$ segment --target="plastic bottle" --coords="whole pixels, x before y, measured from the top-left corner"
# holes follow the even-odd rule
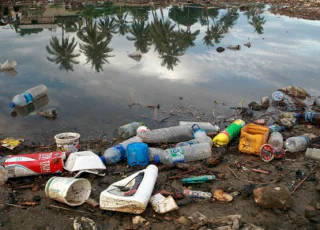
[[[175,163],[179,163],[195,161],[204,159],[210,157],[212,153],[211,146],[207,143],[201,143],[197,144],[186,146],[175,148],[164,150],[161,151],[160,149],[152,150],[154,148],[149,148],[149,153],[153,151],[154,157],[155,164],[156,163],[171,164]],[[156,150],[157,154],[156,156],[154,153]]]
[[[192,126],[193,134],[193,138],[198,139],[202,139],[206,137],[207,137],[206,131],[205,130],[200,128],[199,125],[195,124]]]
[[[307,157],[314,160],[320,161],[320,149],[310,148],[309,147],[306,151],[306,157]]]
[[[104,164],[113,164],[122,160],[127,156],[126,150],[128,145],[132,143],[141,142],[142,142],[141,138],[136,136],[135,136],[117,145],[107,149],[104,153],[103,156],[100,157]]]
[[[140,126],[144,126],[145,124],[142,122],[131,122],[131,123],[124,125],[118,128],[118,136],[122,138],[123,139],[127,139],[136,135],[137,134],[137,130]]]
[[[270,125],[268,126],[269,130],[269,133],[278,132],[284,132],[285,131],[285,127],[284,126],[280,126],[276,124],[272,124],[274,125]]]
[[[307,137],[303,136],[299,136],[297,137],[291,137],[287,139],[285,143],[285,147],[286,151],[293,152],[297,152],[305,150],[308,146],[309,140]]]
[[[212,148],[213,143],[211,138],[207,136],[208,137],[197,139],[193,139],[188,141],[182,142],[178,142],[180,143],[176,144],[176,147],[181,147],[191,145],[202,143],[208,143]]]
[[[10,102],[10,107],[13,108],[17,106],[18,107],[23,107],[44,96],[47,95],[48,90],[46,86],[42,84],[41,84],[24,92],[24,93],[16,95],[12,100],[11,104]]]
[[[240,134],[242,128],[245,124],[245,122],[243,120],[239,119],[240,120],[236,120],[232,123],[224,130],[218,134],[218,135],[213,138],[213,142],[215,146],[220,147],[226,145],[234,138]]]
[[[157,129],[153,130],[148,130],[145,132],[138,132],[137,135],[141,138],[144,143],[158,143],[156,144],[163,143],[172,143],[186,141],[191,139],[192,137],[192,133],[193,133],[191,128],[187,126],[173,126],[173,127]]]
[[[199,126],[201,130],[202,129],[203,129],[207,132],[219,132],[220,130],[219,126],[215,125],[210,124],[212,123],[206,122],[201,122],[193,121],[195,122],[187,121],[181,121],[180,120],[179,125],[183,126],[187,126],[191,128],[195,124]]]
[[[320,115],[319,113],[311,112],[302,112],[304,113],[300,113],[296,114],[296,117],[303,120],[307,122],[310,122],[314,124],[320,125]]]
[[[281,133],[277,132],[272,132],[274,133],[271,133],[269,137],[268,144],[272,145],[273,147],[280,148],[280,149],[283,148],[283,137]]]

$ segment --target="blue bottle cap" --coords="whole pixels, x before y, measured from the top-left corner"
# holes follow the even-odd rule
[[[298,112],[296,115],[296,118],[300,118],[301,116],[300,112],[299,114]]]
[[[106,164],[106,158],[104,156],[100,156],[101,161],[105,164]]]
[[[10,108],[15,108],[15,106],[16,106],[14,102],[11,102],[10,104]]]
[[[160,163],[160,159],[159,155],[155,155],[154,157],[154,161],[157,165],[158,164]]]
[[[284,132],[285,130],[285,126],[280,126],[281,128],[281,132]]]

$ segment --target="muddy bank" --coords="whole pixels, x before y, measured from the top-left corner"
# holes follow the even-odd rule
[[[316,162],[306,159],[303,153],[288,153],[284,159],[275,160],[270,163],[263,162],[257,157],[240,153],[237,149],[238,142],[234,140],[228,148],[213,148],[214,156],[222,156],[218,165],[209,167],[206,161],[190,163],[188,167],[159,166],[159,176],[153,192],[164,189],[170,192],[174,192],[173,188],[180,189],[184,188],[179,178],[183,176],[214,174],[218,177],[215,181],[198,185],[186,186],[190,189],[210,192],[220,188],[229,193],[240,192],[231,203],[214,200],[188,199],[176,200],[180,206],[179,210],[162,215],[155,213],[149,205],[146,210],[141,216],[151,223],[143,229],[189,229],[190,226],[183,225],[175,221],[182,216],[188,217],[193,213],[198,211],[210,218],[238,214],[247,222],[268,229],[320,229],[319,207],[320,201],[319,194],[316,189],[317,183],[315,175],[316,170],[299,186],[293,194],[293,207],[288,210],[272,209],[264,209],[257,206],[252,196],[252,189],[270,184],[284,184],[291,193],[302,180],[296,175],[309,175],[311,170],[316,166]],[[139,227],[132,224],[132,218],[136,215],[100,210],[98,207],[94,208],[88,204],[77,207],[71,207],[45,197],[44,189],[45,183],[53,176],[42,176],[17,179],[13,179],[4,186],[0,187],[0,223],[1,229],[30,229],[72,229],[74,219],[78,216],[86,216],[95,221],[99,229],[138,229]],[[105,178],[87,174],[83,176],[91,182],[93,189],[90,197],[99,202],[100,193],[113,183],[137,171],[142,168],[129,168],[126,162],[113,166],[108,166]],[[91,149],[97,153],[112,145],[114,141],[98,140],[82,142],[81,150]],[[16,150],[17,153],[48,151],[55,151],[55,146],[34,145],[30,143]],[[307,132],[319,135],[320,131],[313,126],[299,125],[293,131],[285,133],[285,138]],[[252,167],[272,172],[267,174],[251,171]],[[320,139],[315,139],[310,146],[320,148]],[[34,201],[36,206],[20,206],[25,201]],[[4,203],[18,206],[1,205]],[[68,176],[66,172],[61,176]],[[4,154],[11,153],[5,150]],[[160,146],[164,148],[169,146]],[[311,215],[310,212],[317,215]]]

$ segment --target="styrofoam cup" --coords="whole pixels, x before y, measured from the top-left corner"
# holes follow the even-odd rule
[[[47,196],[51,198],[60,202],[65,203],[71,206],[77,206],[81,205],[86,202],[86,201],[89,197],[91,192],[91,186],[90,182],[86,179],[81,178],[79,179],[74,178],[56,177],[52,177],[47,183],[45,188],[45,192]]]
[[[61,133],[54,136],[57,146],[57,151],[63,151],[69,153],[77,152],[79,150],[80,140],[80,134],[76,133],[69,132],[67,133]]]

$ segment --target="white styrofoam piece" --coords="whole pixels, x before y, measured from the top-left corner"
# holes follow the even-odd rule
[[[95,169],[106,169],[106,167],[101,160],[99,156],[94,153],[90,151],[81,151],[79,152],[75,152],[70,154],[65,164],[64,168],[68,171],[72,172],[77,171]]]

